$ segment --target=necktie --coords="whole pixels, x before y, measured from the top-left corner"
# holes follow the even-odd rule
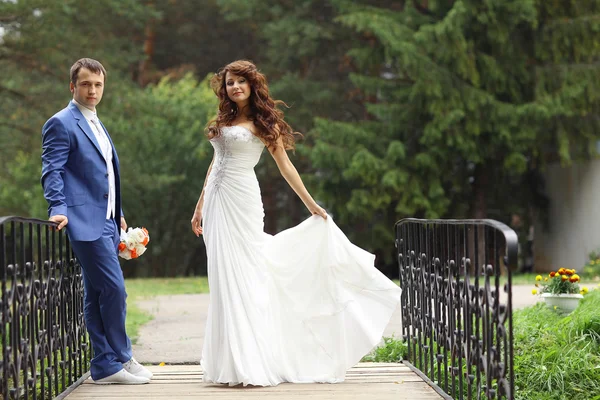
[[[92,118],[91,121],[94,125],[96,129],[97,129],[99,134],[102,134],[103,132],[103,130],[100,124],[98,119],[96,118]]]
[[[106,137],[103,129],[98,119],[94,118],[90,120],[94,125],[96,129],[98,134],[97,138],[104,157],[106,158],[109,150],[107,147],[108,141]]]
[[[95,127],[97,132],[96,137],[99,143],[102,154],[107,164],[107,175],[109,182],[108,204],[107,215],[107,220],[110,216],[115,214],[114,191],[114,184],[112,160],[112,154],[111,156],[112,148],[110,142],[105,131],[97,118],[93,118],[90,120]]]

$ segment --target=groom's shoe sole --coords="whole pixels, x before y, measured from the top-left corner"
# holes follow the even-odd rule
[[[151,381],[147,380],[149,381],[141,382],[101,382],[93,381],[94,384],[99,385],[140,385],[147,384]]]
[[[120,371],[114,374],[96,381],[94,380],[94,384],[101,385],[109,385],[113,384],[128,385],[136,385],[145,384],[149,383],[150,379],[133,375],[124,370],[120,370]]]

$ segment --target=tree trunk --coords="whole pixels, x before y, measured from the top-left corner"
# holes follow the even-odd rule
[[[489,168],[484,164],[477,164],[475,168],[473,188],[473,202],[471,208],[472,219],[485,219],[487,216],[487,204],[486,193],[489,182]],[[486,243],[486,237],[485,239],[486,230],[483,226],[479,226],[477,233],[477,237],[475,237],[475,229],[471,229],[468,236],[469,244],[469,257],[472,262],[471,273],[482,273],[486,263],[485,257]],[[475,248],[478,251],[476,260],[475,253]]]
[[[145,28],[144,51],[145,57],[140,63],[138,73],[138,84],[143,87],[147,85],[151,80],[150,72],[154,54],[155,40],[154,23],[153,21],[149,21]]]
[[[473,203],[471,208],[472,212],[472,217],[476,219],[483,219],[487,217],[487,209],[486,192],[489,182],[489,174],[487,166],[483,164],[477,164],[474,173],[473,196]]]

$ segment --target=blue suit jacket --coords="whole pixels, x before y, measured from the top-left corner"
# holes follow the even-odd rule
[[[71,101],[68,106],[49,119],[42,128],[42,174],[41,181],[44,191],[44,195],[49,204],[48,211],[49,217],[60,214],[68,216],[67,232],[71,241],[93,241],[101,236],[105,225],[108,202],[109,183],[106,163],[94,134],[77,106]],[[120,226],[121,206],[119,163],[116,151],[107,131],[106,133],[113,149],[113,163],[115,176],[116,198],[115,206],[117,226]]]

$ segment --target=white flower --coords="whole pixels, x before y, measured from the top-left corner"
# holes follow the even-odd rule
[[[120,241],[120,248],[123,248],[123,250],[119,252],[119,256],[124,259],[128,260],[132,259],[132,252],[135,252],[136,258],[142,255],[146,250],[145,243],[147,244],[149,240],[149,234],[144,229],[140,228],[128,228],[127,232],[121,230]]]
[[[146,247],[144,245],[140,244],[136,244],[135,247],[136,252],[138,256],[138,257],[142,255],[146,250]]]
[[[129,234],[134,237],[137,243],[142,243],[144,240],[146,236],[146,235],[142,229],[140,228],[134,228]]]
[[[126,260],[130,260],[131,258],[131,254],[129,250],[128,249],[124,249],[126,250],[119,252],[119,256],[124,259]]]
[[[129,250],[133,250],[135,247],[137,243],[132,235],[128,235],[125,241],[126,246]]]

